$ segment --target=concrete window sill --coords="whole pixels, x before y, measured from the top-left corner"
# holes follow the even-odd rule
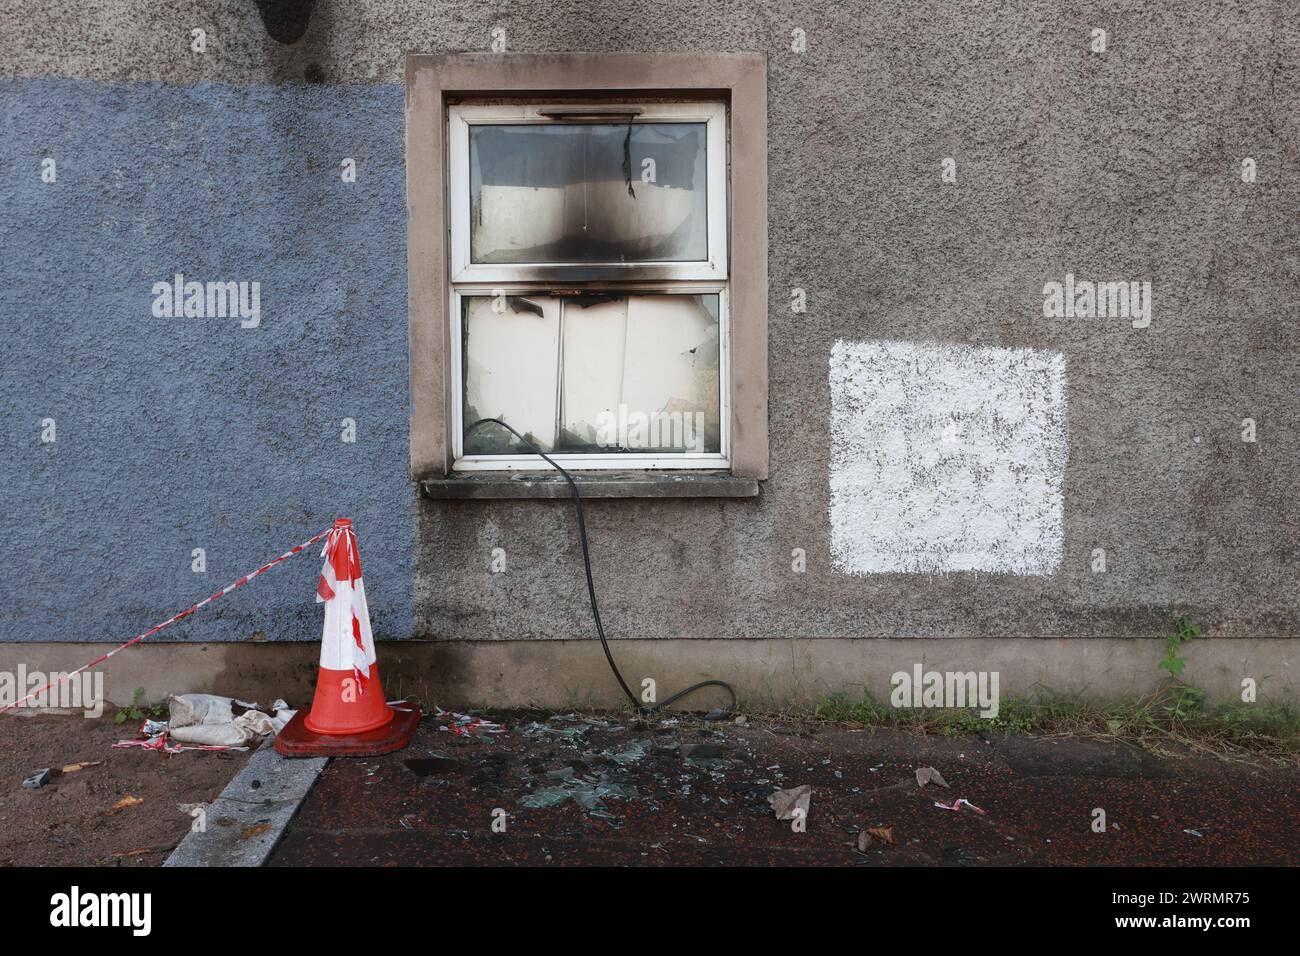
[[[750,498],[759,495],[759,482],[755,479],[737,477],[725,472],[703,471],[653,472],[600,471],[573,474],[582,498]],[[420,481],[421,492],[427,497],[439,500],[556,498],[571,499],[571,491],[563,477],[553,472],[459,473],[446,478]]]

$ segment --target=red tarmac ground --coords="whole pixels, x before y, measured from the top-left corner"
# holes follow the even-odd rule
[[[324,770],[269,865],[789,865],[1296,865],[1300,860],[1300,770],[1258,759],[1249,764],[1202,757],[1162,759],[1115,742],[1026,736],[923,737],[881,729],[856,730],[819,723],[706,723],[692,719],[488,714],[508,727],[505,733],[462,736],[443,730],[448,721],[427,716],[409,749],[381,757],[336,759]],[[776,819],[766,800],[773,789],[812,785],[806,833]],[[887,827],[895,843],[876,837],[864,853],[856,850],[858,829]],[[916,784],[916,769],[936,767],[952,789]],[[936,808],[960,796],[984,810],[985,814]],[[1096,809],[1105,811],[1106,832],[1093,832]]]

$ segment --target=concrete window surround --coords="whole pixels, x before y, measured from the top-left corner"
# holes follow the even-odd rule
[[[453,474],[448,254],[447,104],[469,97],[523,97],[712,96],[728,105],[730,150],[728,239],[730,283],[730,469],[704,472],[590,472],[574,476],[587,495],[602,497],[753,497],[768,474],[767,386],[767,150],[766,56],[752,53],[664,54],[468,54],[408,55],[406,74],[406,139],[411,413],[410,418],[410,472],[427,496],[438,498],[534,498],[568,494],[563,478],[554,472]]]

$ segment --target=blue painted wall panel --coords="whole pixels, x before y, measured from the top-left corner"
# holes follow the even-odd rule
[[[112,640],[128,637],[230,582],[345,514],[356,520],[376,636],[393,639],[411,634],[415,491],[408,477],[408,383],[402,90],[400,86],[275,86],[116,84],[46,79],[0,81],[3,149],[0,153],[0,320],[4,328],[2,396],[7,445],[0,466],[4,495],[0,576],[19,598],[0,604],[0,640]],[[293,559],[156,639],[235,640],[261,630],[270,639],[319,639],[320,613],[312,598],[320,561],[314,554]],[[261,283],[261,327],[244,329],[237,318],[155,318],[152,287],[179,272],[188,279]],[[341,182],[339,162],[346,156],[357,160],[357,182]],[[41,419],[57,421],[57,441],[41,444]],[[191,572],[191,550],[206,549],[207,573]],[[356,419],[356,444],[339,440],[344,417]],[[57,183],[40,181],[44,157],[57,161]]]

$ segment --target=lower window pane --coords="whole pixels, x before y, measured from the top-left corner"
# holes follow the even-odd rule
[[[717,453],[721,452],[719,295],[625,295],[595,294],[557,298],[543,296],[467,297],[463,298],[464,448],[467,455],[512,454],[523,450],[508,432],[490,424],[469,428],[481,418],[501,418],[546,452],[584,455]]]

